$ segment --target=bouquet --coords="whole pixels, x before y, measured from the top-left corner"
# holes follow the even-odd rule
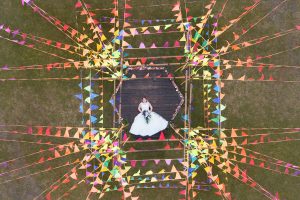
[[[151,115],[150,111],[144,110],[142,113],[145,119],[147,124],[148,124],[151,117]]]

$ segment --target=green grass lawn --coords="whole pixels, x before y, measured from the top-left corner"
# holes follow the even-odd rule
[[[80,93],[79,80],[17,80],[13,81],[0,81],[0,139],[13,141],[0,141],[0,162],[2,162],[49,148],[50,145],[25,143],[21,141],[50,141],[55,144],[63,144],[71,141],[68,139],[52,139],[34,137],[20,134],[10,134],[5,131],[14,129],[3,125],[43,126],[64,127],[81,127],[82,115],[79,111],[79,101],[74,98],[75,94]],[[224,81],[224,87],[221,91],[226,94],[222,102],[227,107],[222,114],[228,119],[222,124],[222,128],[299,128],[300,122],[299,80],[300,48],[274,56],[270,59],[266,58],[259,61],[268,64],[285,65],[297,67],[274,68],[270,70],[264,69],[265,77],[273,77],[279,81],[269,82]],[[264,0],[259,7],[226,32],[218,39],[217,48],[233,40],[233,32],[238,32],[242,27],[246,28],[263,18],[255,27],[241,38],[239,42],[247,41],[293,28],[300,23],[300,2],[293,0],[288,1],[282,5],[275,11],[264,18],[281,0]],[[84,153],[71,155],[60,160],[14,172],[8,177],[0,177],[0,199],[6,200],[19,199],[29,200],[34,198],[67,172],[72,167],[68,166],[59,169],[15,180],[7,183],[2,182],[42,170],[50,166],[55,167],[84,157]],[[58,41],[73,44],[71,40],[28,8],[22,6],[20,1],[2,0],[0,4],[0,24],[7,24],[13,29],[19,29],[23,32]],[[242,164],[242,169],[247,169],[248,175],[272,193],[278,192],[281,199],[296,200],[300,198],[299,192],[300,182],[297,177],[279,174],[248,165]],[[0,67],[7,65],[11,67],[64,62],[64,60],[41,52],[0,39]],[[300,40],[299,31],[295,32],[267,42],[224,55],[221,59],[235,60],[239,59],[244,60],[287,50],[299,45]],[[142,8],[134,8],[130,11],[133,19],[154,19],[175,18],[171,10],[175,0],[132,0],[130,5],[147,6]],[[285,142],[246,146],[250,149],[300,166],[298,141]],[[74,8],[75,0],[60,1],[56,0],[47,1],[37,0],[37,4],[51,15],[55,16],[73,27],[78,27],[77,15]],[[87,71],[71,69],[0,71],[0,79],[14,78],[37,79],[48,77],[66,77],[71,78]],[[232,193],[233,199],[250,200],[259,200],[267,198],[232,177],[219,173],[227,187],[228,191]],[[204,120],[202,80],[193,80],[193,100],[192,127],[205,126]],[[178,189],[138,189],[134,193],[140,195],[140,199],[152,200],[179,199]],[[242,12],[244,7],[249,6],[252,2],[248,1],[230,0],[217,26],[222,27]],[[104,127],[112,127],[112,107],[108,101],[113,94],[113,81],[104,81]],[[139,38],[137,35],[129,42],[133,45],[139,45],[139,41],[143,41],[149,45],[153,41],[163,45],[165,41],[177,39],[178,35],[174,34],[165,34]],[[234,67],[224,71],[224,77],[231,73],[236,77],[240,77],[245,74],[249,77],[260,77],[256,70]],[[80,184],[78,189],[63,199],[85,199],[91,187],[87,184]],[[191,15],[202,16],[205,10],[203,6],[208,0],[187,4]],[[137,52],[133,50],[129,57],[155,54],[156,56],[177,53],[173,50],[158,50],[154,53],[150,51]],[[200,191],[197,199],[222,199],[211,191]],[[83,59],[65,52],[51,49],[47,47],[44,51],[50,51],[64,57],[79,60]],[[15,165],[16,169],[26,165],[39,158],[35,156],[21,160]],[[95,0],[85,0],[93,5],[98,3],[101,8],[111,5],[111,1],[105,0],[100,3]],[[120,193],[110,191],[104,199],[114,200],[120,198]],[[184,111],[183,107],[174,121],[177,127],[182,127],[181,115]],[[175,67],[167,66],[168,71],[176,75],[180,74]],[[184,85],[182,80],[175,80],[181,91],[184,94]],[[215,10],[220,12],[223,0],[216,4]],[[66,192],[70,188],[62,187],[59,194]],[[168,6],[149,6],[157,4],[172,4]],[[106,10],[98,15],[111,15]],[[92,195],[90,199],[98,199],[97,195]],[[140,23],[133,26],[142,26]],[[109,27],[104,25],[104,30]],[[125,4],[120,0],[120,4]]]

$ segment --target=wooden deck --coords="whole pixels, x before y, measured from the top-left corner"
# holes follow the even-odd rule
[[[136,76],[136,79],[124,80],[123,81],[118,90],[116,96],[116,101],[118,108],[121,100],[121,114],[122,118],[126,120],[131,124],[138,113],[138,106],[141,101],[142,97],[145,96],[149,100],[153,107],[153,111],[164,117],[167,121],[171,121],[176,110],[181,104],[183,99],[181,94],[178,92],[174,82],[168,78],[158,78],[161,77],[168,77],[168,73],[163,69],[149,69],[136,70],[130,69],[126,75],[129,77]]]

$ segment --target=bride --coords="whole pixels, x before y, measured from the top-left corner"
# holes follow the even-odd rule
[[[152,111],[154,109],[153,108],[149,101],[144,97],[143,96],[142,102],[139,104],[138,109],[140,113],[136,116],[129,132],[135,135],[146,136],[151,136],[167,128],[168,124],[168,121],[167,121],[162,117],[158,114]]]

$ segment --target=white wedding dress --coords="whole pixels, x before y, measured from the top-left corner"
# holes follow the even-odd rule
[[[150,112],[150,117],[148,123],[147,122],[143,114],[143,112],[141,112],[136,116],[129,132],[132,134],[136,135],[145,136],[151,136],[167,128],[168,124],[168,120],[167,122],[163,117],[158,114],[154,112]],[[143,111],[150,111],[150,103],[148,102],[143,102],[139,105],[142,110]]]

